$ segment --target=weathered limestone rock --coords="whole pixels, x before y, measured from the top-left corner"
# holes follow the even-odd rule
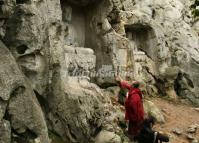
[[[95,73],[96,57],[94,54],[93,50],[88,48],[77,48],[66,46],[65,45],[65,50],[66,54],[65,55],[65,59],[68,71],[68,74],[71,76],[84,76],[91,77],[91,76],[95,77]]]
[[[146,100],[144,100],[144,109],[145,113],[152,116],[156,118],[157,122],[162,123],[166,122],[165,121],[165,119],[163,115],[159,109],[154,105],[155,104],[150,101]]]
[[[198,99],[197,95],[198,91],[198,75],[196,71],[199,68],[197,60],[198,58],[198,42],[197,25],[197,21],[192,25],[191,15],[189,7],[191,5],[191,1],[184,1],[178,0],[161,2],[157,1],[135,1],[133,2],[126,0],[123,3],[124,7],[124,11],[120,11],[121,18],[124,22],[124,25],[128,31],[126,32],[128,39],[132,41],[132,49],[140,51],[144,51],[148,58],[149,58],[155,63],[156,67],[154,68],[156,72],[149,72],[152,70],[148,70],[148,75],[152,75],[155,79],[155,85],[158,85],[160,81],[171,86],[158,87],[159,91],[168,91],[167,93],[163,92],[162,95],[169,95],[175,97],[177,93],[177,95],[182,96],[186,96],[192,103],[198,104]],[[166,70],[168,67],[172,67],[174,66],[178,66],[180,72],[189,76],[189,82],[192,82],[194,86],[186,88],[187,93],[179,93],[175,87],[174,89],[175,83],[173,84],[174,80],[178,80],[176,76],[171,80],[167,81],[169,80],[166,76],[165,80],[161,80],[165,76],[161,76]],[[129,38],[128,34],[131,30],[136,36],[137,41],[132,38]],[[142,69],[145,67],[150,68],[145,64],[140,66],[135,67],[135,71]],[[148,33],[146,27],[150,27],[152,31]],[[141,75],[145,72],[141,71],[140,73]],[[140,46],[139,41],[143,42]],[[142,33],[143,30],[146,33]]]
[[[179,68],[177,67],[167,67],[163,73],[162,72],[161,78],[162,76],[165,80],[163,81],[165,82],[164,85],[166,95],[171,98],[176,99],[177,97],[176,92],[174,88],[174,82],[177,77],[179,72]]]
[[[182,129],[176,128],[175,128],[171,131],[177,135],[181,135],[183,133]]]
[[[45,32],[42,26],[43,23],[44,25],[44,19],[43,21],[41,17],[39,17],[39,11],[34,6],[28,5],[20,5],[15,8],[14,14],[11,17],[8,22],[7,27],[5,38],[6,43],[11,51],[15,57],[23,72],[30,80],[35,91],[39,93],[40,95],[44,95],[45,90],[46,91],[48,79],[48,69],[46,55],[44,54],[46,51],[42,51],[43,47],[43,43],[44,37]],[[39,36],[38,33],[42,33]],[[35,23],[36,24],[31,24],[31,23]]]
[[[0,4],[0,9],[1,11],[0,16],[1,20],[4,19],[10,18],[9,17],[12,13],[12,8],[13,8],[15,3],[14,2],[13,0],[2,0]]]
[[[186,134],[187,139],[191,141],[195,140],[194,136],[191,134]]]
[[[4,116],[6,111],[7,103],[5,101],[1,100],[0,101],[0,119],[3,119]]]
[[[1,111],[4,115],[3,116],[2,115],[0,121],[4,117],[9,119],[6,120],[9,120],[13,130],[17,132],[18,134],[22,134],[30,131],[38,137],[42,142],[47,143],[49,142],[48,135],[47,127],[44,118],[42,111],[33,91],[30,84],[29,83],[20,70],[15,60],[9,51],[4,45],[1,41],[0,43],[0,67],[1,65],[0,72],[0,78],[2,91],[0,95],[1,99]],[[7,127],[4,126],[6,131],[5,134],[9,134],[9,123],[7,122],[2,121],[3,125],[7,125]],[[8,105],[6,109],[4,106],[4,103],[2,102],[4,102]],[[6,135],[8,141],[11,135]],[[5,135],[2,135],[2,137],[5,136]]]
[[[113,132],[109,132],[109,131],[104,130],[100,132],[95,139],[95,143],[122,143],[121,138]]]
[[[190,125],[187,130],[188,133],[195,133],[196,132],[198,127],[199,127],[199,125],[195,124],[197,125],[192,124],[194,125]]]
[[[57,133],[67,140],[71,141],[72,142],[88,142],[97,131],[102,125],[104,111],[103,107],[102,98],[103,98],[99,88],[95,85],[88,82],[87,79],[81,79],[81,77],[68,77],[67,82],[63,83],[63,86],[62,84],[58,82],[54,85],[58,87],[58,83],[63,89],[64,87],[63,92],[59,89],[55,90],[54,96],[50,97],[50,106],[51,106],[53,110],[52,111],[53,116],[57,117],[57,121],[55,123],[51,123],[53,128],[56,129],[57,124],[61,123],[62,127],[62,130],[56,130]],[[55,95],[59,95],[60,96],[55,96]]]
[[[0,142],[5,143],[11,143],[11,127],[9,121],[3,120],[0,122]]]

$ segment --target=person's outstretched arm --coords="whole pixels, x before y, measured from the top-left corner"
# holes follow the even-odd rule
[[[130,90],[132,86],[131,85],[127,83],[128,82],[124,80],[119,76],[117,76],[116,78],[116,82],[117,80],[119,82],[119,86],[122,88],[126,88],[126,89]]]

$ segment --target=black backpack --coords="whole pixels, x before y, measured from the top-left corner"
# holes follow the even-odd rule
[[[119,92],[118,98],[118,102],[122,105],[124,105],[125,100],[127,92],[128,92],[128,90],[124,88],[121,88]]]

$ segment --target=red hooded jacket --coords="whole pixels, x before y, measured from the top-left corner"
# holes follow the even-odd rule
[[[135,88],[131,85],[129,85],[129,84],[125,82],[121,82],[120,85],[121,88],[125,88],[128,89],[129,93],[128,91],[128,96],[125,101],[125,111],[126,109],[125,118],[127,121],[128,119],[130,123],[131,122],[135,124],[135,126],[138,125],[142,124],[142,123],[144,120],[144,110],[142,100],[142,94],[139,88]]]

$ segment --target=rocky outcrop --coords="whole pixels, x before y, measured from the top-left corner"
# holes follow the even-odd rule
[[[54,94],[49,99],[49,103],[52,110],[48,115],[49,117],[49,127],[55,131],[66,140],[73,142],[87,142],[100,131],[104,117],[104,112],[102,100],[102,94],[97,86],[88,82],[87,79],[83,79],[76,77],[69,77],[67,82],[63,83],[57,82],[53,81],[57,87],[64,87],[63,91],[59,88],[54,90]]]
[[[143,74],[141,78],[150,85],[154,86],[153,82],[155,79],[155,85],[163,95],[176,96],[185,96],[189,98],[194,103],[198,104],[198,81],[197,83],[198,75],[195,69],[198,69],[197,58],[198,60],[198,35],[196,31],[193,30],[197,27],[192,27],[192,18],[189,7],[191,5],[191,1],[174,0],[162,2],[154,1],[135,1],[132,4],[127,0],[123,2],[124,6],[124,11],[121,11],[122,19],[126,24],[125,25],[127,31],[132,33],[133,36],[127,36],[132,42],[134,49],[139,51],[143,51],[150,60],[147,60],[142,63],[141,64],[142,69],[141,73]],[[187,85],[184,93],[179,87],[183,84],[177,84],[180,82],[178,76],[185,75],[186,81],[184,81]],[[174,76],[165,76],[165,74],[174,74],[170,73],[172,66],[174,71],[177,65],[179,67]],[[145,71],[149,72],[148,73],[148,77],[152,75],[151,81],[147,81],[145,77],[147,76]],[[193,24],[194,26],[197,24]]]
[[[121,143],[122,142],[120,137],[117,135],[113,133],[115,132],[101,131],[99,135],[96,137],[95,142],[98,143]]]
[[[75,142],[87,142],[98,133],[102,125],[103,115],[103,100],[100,89],[95,85],[90,83],[81,75],[77,76],[73,76],[69,74],[72,62],[83,68],[88,62],[88,68],[84,69],[89,70],[95,68],[95,57],[91,50],[77,50],[78,55],[75,59],[75,53],[67,55],[67,50],[64,50],[64,30],[66,26],[62,20],[61,5],[59,2],[41,1],[17,1],[16,5],[12,9],[11,14],[6,20],[4,41],[8,48],[12,53],[20,68],[23,73],[22,77],[27,79],[28,84],[31,83],[31,89],[25,90],[23,86],[18,89],[17,87],[16,95],[10,101],[8,108],[12,118],[8,121],[13,121],[12,128],[16,129],[20,134],[26,132],[26,128],[28,128],[28,134],[32,135],[29,140],[31,140],[33,135],[36,140],[36,135],[46,135],[47,139],[47,128],[43,125],[48,125],[48,129],[54,132],[60,136],[66,141]],[[43,111],[46,121],[38,121],[33,113],[38,114],[41,112],[34,108],[25,108],[29,105],[42,107]],[[90,51],[91,51],[91,59],[88,58],[84,61],[80,60]],[[34,99],[28,99],[30,94],[34,95]],[[45,143],[49,142],[41,139],[40,138],[40,142]],[[16,78],[15,73],[12,78]],[[39,103],[35,101],[37,97]],[[34,109],[34,111],[29,111],[30,109]],[[5,116],[3,112],[1,116]],[[44,124],[40,126],[40,122]],[[69,56],[72,58],[70,61]]]
[[[147,100],[144,100],[143,104],[144,106],[144,110],[146,115],[152,116],[158,121],[156,122],[163,123],[165,122],[165,118],[160,110],[161,109],[157,109],[159,108],[152,102]]]
[[[19,68],[15,60],[12,55],[2,42],[0,42],[0,53],[1,51],[0,60],[0,64],[1,68],[0,69],[1,89],[1,93],[0,95],[1,99],[1,103],[0,107],[1,111],[0,117],[1,135],[0,140],[7,143],[11,142],[11,134],[16,133],[19,137],[27,134],[27,138],[34,139],[38,138],[42,142],[48,143],[49,141],[47,128],[43,113],[30,84]],[[10,131],[12,126],[12,132]]]
[[[10,122],[8,121],[0,119],[2,120],[0,124],[0,140],[1,142],[10,143],[11,141],[11,129]]]

